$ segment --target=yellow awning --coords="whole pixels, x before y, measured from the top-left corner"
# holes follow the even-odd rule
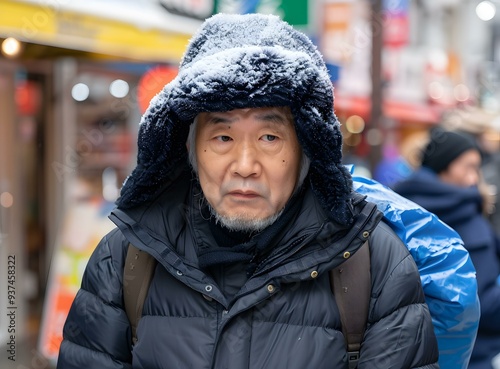
[[[97,2],[87,1],[64,1],[60,2],[36,1],[18,1],[0,0],[0,37],[14,37],[22,41],[113,56],[141,61],[176,62],[180,60],[188,42],[197,25],[194,21],[170,14],[164,9],[160,7],[154,9],[144,7],[138,11],[133,9],[123,9],[131,2],[123,2],[121,6],[106,4],[106,1]]]

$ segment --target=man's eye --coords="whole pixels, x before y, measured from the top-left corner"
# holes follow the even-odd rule
[[[228,136],[218,136],[217,139],[222,142],[228,142],[232,139]]]
[[[277,136],[267,134],[263,136],[263,138],[266,142],[267,141],[271,142],[276,140],[277,138]]]

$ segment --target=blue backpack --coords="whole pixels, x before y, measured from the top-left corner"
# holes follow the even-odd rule
[[[441,369],[467,369],[476,336],[479,322],[480,312],[475,269],[461,238],[453,229],[440,220],[437,216],[372,179],[353,176],[354,188],[358,193],[367,196],[367,200],[376,204],[378,208],[384,215],[384,220],[406,244],[418,267],[426,300],[431,314],[439,350],[439,363]]]

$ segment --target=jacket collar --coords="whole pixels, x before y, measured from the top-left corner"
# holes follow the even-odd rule
[[[351,192],[350,210],[355,221],[349,227],[331,220],[310,188],[306,188],[303,192],[302,204],[294,221],[283,228],[275,238],[276,247],[257,268],[256,273],[267,273],[271,271],[280,274],[300,273],[310,267],[322,265],[321,269],[331,269],[343,261],[341,255],[346,251],[353,253],[367,240],[363,235],[372,231],[381,219],[381,215],[374,204],[366,202],[364,196]],[[199,197],[193,184],[189,185],[193,181],[192,174],[184,169],[177,179],[173,181],[153,203],[131,209],[115,209],[110,217],[133,244],[167,263],[175,264],[178,269],[180,262],[197,268],[196,248],[199,244],[215,242],[210,233],[208,222],[202,215],[199,208]]]

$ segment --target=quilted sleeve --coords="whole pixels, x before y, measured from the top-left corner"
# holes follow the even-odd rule
[[[73,303],[64,326],[63,337],[57,364],[57,369],[79,369],[83,368],[116,369],[120,368],[131,369],[131,334],[129,321],[123,307],[122,296],[122,273],[124,262],[124,253],[127,243],[119,231],[114,230],[102,239],[90,258],[83,276],[81,288],[78,292]]]

